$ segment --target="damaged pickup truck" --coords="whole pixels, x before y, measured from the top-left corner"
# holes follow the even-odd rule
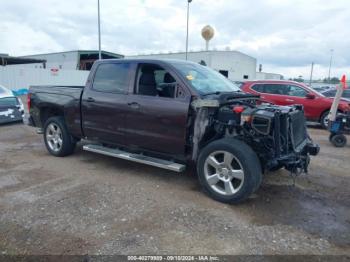
[[[243,93],[232,83],[217,72],[199,64],[177,60],[124,59],[96,61],[92,69],[85,87],[69,86],[31,86],[28,97],[28,106],[30,113],[30,124],[38,128],[39,133],[43,133],[45,145],[50,153],[55,156],[65,156],[73,153],[77,142],[84,139],[83,149],[89,151],[180,172],[184,171],[185,167],[195,164],[200,184],[207,194],[218,201],[229,203],[236,203],[246,199],[260,187],[263,172],[284,168],[293,173],[307,172],[311,154],[316,156],[320,148],[313,143],[308,134],[302,106],[289,106],[257,105],[258,96]]]

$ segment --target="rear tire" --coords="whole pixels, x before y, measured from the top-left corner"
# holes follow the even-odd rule
[[[197,171],[200,183],[205,193],[206,193],[215,200],[225,203],[238,203],[245,200],[254,192],[258,189],[262,181],[262,174],[260,162],[254,151],[246,144],[240,140],[232,139],[221,139],[208,144],[200,153],[197,163]]]
[[[332,142],[332,138],[337,134],[335,133],[330,133],[329,138],[329,142]]]
[[[44,126],[44,140],[46,147],[50,154],[55,155],[53,156],[61,157],[69,155],[73,153],[75,148],[76,143],[72,137],[69,133],[65,123],[64,118],[59,116],[60,117],[52,117],[47,120]]]
[[[347,139],[345,135],[341,134],[336,134],[330,137],[330,139],[332,144],[336,147],[344,147],[346,145],[347,141]]]

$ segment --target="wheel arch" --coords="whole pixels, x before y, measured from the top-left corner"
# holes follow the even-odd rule
[[[44,126],[46,121],[50,118],[50,117],[59,116],[65,117],[64,110],[61,108],[57,106],[47,105],[40,107],[40,121],[42,126]]]
[[[320,122],[322,117],[326,112],[331,110],[331,108],[326,108],[328,109],[323,110],[319,116],[318,118],[318,122],[319,120]],[[343,113],[343,111],[342,110],[338,108],[337,112]]]

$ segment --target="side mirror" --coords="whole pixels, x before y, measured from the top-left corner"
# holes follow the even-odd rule
[[[177,82],[173,82],[171,83],[160,83],[158,86],[161,88],[175,88],[177,86]]]
[[[314,99],[317,97],[315,95],[311,93],[307,93],[306,96],[307,99]]]
[[[177,92],[177,86],[178,86],[177,82],[174,82],[170,83],[161,83],[159,84],[157,89],[158,89],[160,96],[165,97],[169,97],[174,98],[174,97]]]

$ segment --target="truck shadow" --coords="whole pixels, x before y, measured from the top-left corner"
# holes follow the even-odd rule
[[[189,184],[199,190],[201,190],[197,182],[197,178],[195,172],[195,168],[191,166],[187,167],[184,173],[178,173],[146,165],[125,160],[102,155],[89,152],[82,150],[82,144],[78,144],[77,148],[74,154],[78,156],[80,161],[96,167],[94,168],[106,168],[114,170],[119,173],[128,173],[128,175],[141,177],[145,175],[145,179],[151,178],[156,180],[161,181],[172,183],[177,183],[189,185]]]
[[[280,225],[291,226],[308,234],[312,237],[322,238],[341,248],[350,248],[350,212],[349,193],[339,194],[339,192],[329,193],[325,193],[316,188],[306,186],[310,184],[318,183],[311,177],[299,177],[296,181],[295,187],[292,180],[288,175],[288,171],[281,170],[274,174],[267,174],[264,179],[263,183],[255,195],[243,203],[236,205],[229,205],[231,212],[241,214],[247,217],[251,223],[261,226],[267,226]],[[124,174],[144,180],[150,180],[155,183],[161,183],[163,187],[167,187],[174,191],[184,201],[196,201],[196,204],[209,209],[216,209],[227,208],[227,205],[219,203],[210,199],[202,193],[197,178],[194,167],[187,168],[186,172],[179,174],[174,172],[123,160],[91,153],[82,151],[80,146],[75,152],[81,161],[90,165],[97,169],[101,168],[110,170],[115,170],[116,175]],[[348,181],[342,186],[349,188],[350,184]]]
[[[263,184],[257,192],[257,196],[240,205],[231,207],[234,212],[239,211],[250,217],[252,223],[262,226],[269,226],[280,225],[291,226],[297,229],[308,233],[312,237],[325,239],[336,246],[343,248],[350,248],[350,214],[349,210],[350,206],[348,199],[350,199],[350,193],[342,192],[324,192],[316,187],[308,187],[308,184],[318,183],[310,178],[303,177],[297,178],[295,186],[290,178],[280,182],[280,174],[272,174],[270,178],[264,180]],[[285,178],[287,175],[284,169],[280,171]],[[349,182],[343,187],[350,187]]]

